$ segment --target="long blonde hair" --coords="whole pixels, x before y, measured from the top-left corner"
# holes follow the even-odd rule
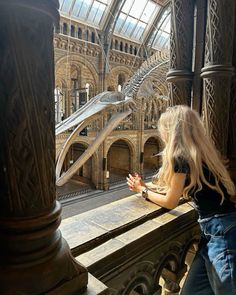
[[[184,189],[183,196],[188,197],[191,189],[198,191],[202,189],[202,183],[204,183],[221,194],[222,198],[222,203],[224,199],[224,194],[220,186],[220,181],[224,186],[230,196],[235,195],[235,187],[223,162],[219,153],[210,138],[206,133],[204,126],[198,113],[187,106],[179,105],[167,109],[161,116],[158,123],[158,128],[160,136],[165,145],[163,152],[161,153],[162,159],[162,165],[158,172],[154,177],[154,183],[156,183],[159,191],[166,192],[170,186],[171,179],[174,173],[174,168],[175,160],[181,158],[187,162],[190,168],[189,183]],[[215,178],[215,185],[208,182],[203,173],[203,164],[205,164],[211,172]]]

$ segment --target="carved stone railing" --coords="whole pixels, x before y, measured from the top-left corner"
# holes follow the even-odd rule
[[[192,245],[198,241],[199,237],[199,228],[196,219],[196,214],[190,203],[186,203],[182,202],[176,209],[170,211],[162,208],[150,202],[144,201],[138,194],[132,196],[66,219],[62,221],[61,230],[77,260],[87,267],[89,272],[96,278],[109,287],[109,294],[121,294],[125,295],[134,294],[170,294],[178,294],[180,287],[180,282],[187,270],[186,261],[186,257]],[[164,285],[159,283],[160,279],[164,280]]]

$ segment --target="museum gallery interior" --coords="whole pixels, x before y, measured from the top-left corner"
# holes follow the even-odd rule
[[[183,104],[189,106],[201,114],[207,132],[226,161],[231,177],[236,181],[236,0],[15,0],[0,0],[0,225],[0,294],[7,295],[92,295],[97,294],[126,295],[179,294],[183,282],[195,253],[200,234],[196,213],[190,202],[182,199],[175,209],[167,210],[143,199],[137,194],[132,194],[115,201],[111,199],[105,204],[67,218],[62,218],[63,202],[77,203],[75,197],[86,198],[86,194],[98,195],[102,200],[115,187],[122,188],[128,173],[139,172],[148,182],[160,167],[160,154],[162,146],[157,130],[157,123],[160,116],[168,107]],[[96,203],[95,196],[88,201]]]

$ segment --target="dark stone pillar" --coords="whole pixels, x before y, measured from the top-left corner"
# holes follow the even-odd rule
[[[201,76],[201,72],[202,68],[204,65],[204,57],[205,41],[206,19],[206,14],[207,0],[196,0],[195,5],[195,38],[193,54],[194,56],[194,75],[193,82],[192,101],[192,105],[193,109],[194,109],[200,113],[201,113],[202,106],[203,86],[203,82]]]
[[[236,19],[235,17],[234,26],[234,43],[233,56],[234,76],[232,80],[231,89],[231,96],[230,109],[229,122],[228,143],[228,157],[230,160],[230,171],[233,178],[236,184],[236,127],[235,129],[236,123]]]
[[[185,104],[190,105],[191,101],[192,77],[192,62],[193,40],[194,7],[194,0],[171,0],[171,24],[170,47],[170,69],[167,75],[167,81],[170,82],[170,93],[171,101],[173,105],[181,104]]]
[[[229,121],[230,93],[233,70],[232,64],[233,44],[235,9],[235,0],[228,0],[227,2],[220,0],[209,0],[208,3],[206,36],[205,55],[205,64],[201,75],[204,80],[203,111],[203,114],[206,127],[209,134],[220,151],[225,157],[227,154],[228,129]]]
[[[55,157],[54,92],[53,23],[58,20],[58,0],[0,0],[0,55],[1,59],[0,70],[0,195],[0,294],[8,295],[29,294],[73,294],[86,288],[87,282],[87,271],[75,261],[71,255],[69,248],[58,229],[61,209],[55,195],[55,169],[54,165]]]

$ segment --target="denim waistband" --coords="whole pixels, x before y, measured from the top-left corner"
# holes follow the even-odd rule
[[[201,217],[198,218],[198,222],[200,223],[204,223],[209,221],[215,218],[224,217],[231,216],[235,214],[236,216],[236,211],[233,211],[229,213],[223,213],[221,214],[217,213],[212,215],[208,217],[201,218]]]

